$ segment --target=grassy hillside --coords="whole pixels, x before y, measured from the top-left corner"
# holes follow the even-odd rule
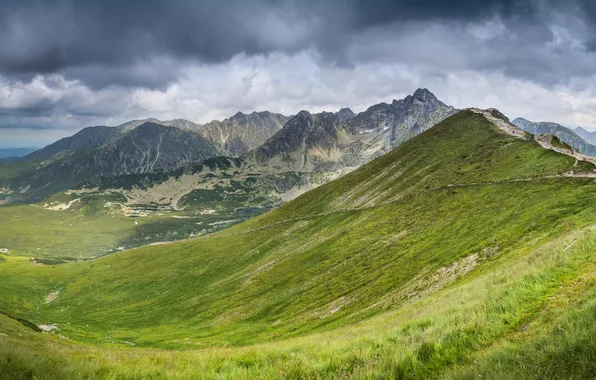
[[[592,172],[592,166],[540,147],[537,143],[508,136],[479,115],[464,110],[388,154],[273,211],[216,234],[196,240],[117,253],[91,261],[39,267],[22,258],[8,256],[0,265],[0,291],[11,296],[0,298],[0,311],[11,317],[0,317],[0,371],[12,377],[198,377],[393,377],[397,378],[462,377],[592,377],[596,374],[593,335],[596,330],[594,311],[595,230],[590,226],[596,215],[594,178],[566,176]],[[15,318],[53,329],[50,334],[36,333]]]

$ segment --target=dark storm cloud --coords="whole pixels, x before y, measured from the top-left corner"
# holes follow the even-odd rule
[[[580,92],[596,94],[593,77],[596,58],[596,0],[162,0],[0,0],[0,124],[14,131],[20,126],[73,129],[96,123],[118,123],[131,119],[153,116],[199,118],[222,118],[241,109],[247,111],[264,108],[291,113],[307,107],[319,109],[376,103],[386,96],[425,85],[453,99],[454,104],[467,106],[488,93],[509,94],[503,104],[518,113],[519,96],[541,95],[544,104],[539,115],[555,107],[561,99],[541,93]],[[576,109],[575,100],[552,114],[562,120]],[[523,83],[512,85],[515,91],[506,86],[509,81]],[[590,106],[583,106],[586,114],[592,115]],[[0,139],[8,134],[5,128]]]
[[[56,103],[44,101],[29,105],[22,106],[18,108],[5,108],[0,105],[0,116],[47,116],[52,114],[56,109]]]
[[[454,20],[473,21],[483,17],[490,17],[498,13],[505,17],[532,16],[537,8],[532,0],[457,0],[453,1],[447,0],[399,0],[395,1],[387,0],[370,1],[364,0],[359,0],[355,2],[354,12],[357,26],[366,27],[374,26],[384,23],[391,23],[397,20],[403,21],[414,20]]]
[[[538,22],[539,4],[547,4],[546,8],[569,6],[567,2],[523,0],[336,0],[321,1],[302,0],[211,0],[207,1],[179,0],[116,1],[112,0],[59,1],[0,0],[0,73],[23,80],[37,74],[59,73],[80,80],[96,88],[115,83],[130,86],[158,87],[176,80],[179,61],[194,61],[221,64],[240,52],[249,55],[277,52],[291,53],[314,45],[326,59],[351,64],[345,55],[348,44],[361,32],[386,25],[419,21],[454,22],[480,21],[497,15],[508,20],[522,20],[526,23]],[[156,56],[170,57],[168,66],[146,64]],[[593,16],[596,9],[589,1],[575,4],[588,8]],[[146,65],[146,70],[137,70],[142,65]]]

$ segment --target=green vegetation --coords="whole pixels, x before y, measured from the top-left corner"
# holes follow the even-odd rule
[[[556,136],[553,135],[551,141],[551,145],[552,143],[553,147],[571,151],[575,150],[569,145]]]
[[[8,180],[17,176],[27,171],[33,169],[34,163],[26,161],[0,161],[0,181]]]
[[[53,196],[40,203],[30,204],[0,206],[0,248],[8,248],[10,254],[39,258],[56,258],[70,260],[101,256],[120,249],[140,246],[158,242],[184,239],[197,235],[211,233],[265,212],[274,205],[268,198],[255,195],[248,189],[232,194],[228,194],[229,189],[202,190],[209,199],[194,196],[194,191],[181,201],[182,210],[175,210],[154,204],[127,206],[120,195],[68,195],[61,193]],[[201,214],[205,209],[212,209],[213,213]]]
[[[197,378],[338,378],[405,378],[462,377],[583,378],[596,376],[595,356],[596,311],[596,230],[590,227],[596,213],[594,178],[565,177],[564,173],[594,170],[590,164],[575,165],[575,159],[543,148],[530,140],[519,140],[501,132],[481,116],[464,110],[386,155],[333,182],[316,189],[279,208],[214,235],[170,245],[145,247],[83,262],[38,267],[22,257],[8,256],[0,265],[0,291],[10,296],[0,298],[0,349],[0,372],[8,377],[67,378]],[[56,328],[49,334],[37,333],[15,318]]]

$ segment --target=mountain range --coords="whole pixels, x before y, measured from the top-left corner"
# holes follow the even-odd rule
[[[532,134],[549,134],[555,136],[578,152],[588,156],[596,156],[596,146],[591,144],[574,131],[559,124],[548,122],[533,122],[523,118],[517,118],[511,122],[522,129]],[[583,135],[590,134],[587,131]]]
[[[260,147],[247,155],[247,159],[281,170],[312,171],[330,172],[344,168],[355,168],[392,149],[407,140],[431,127],[457,111],[453,108],[439,101],[429,90],[419,88],[415,93],[399,101],[395,100],[390,104],[382,103],[372,106],[365,111],[357,114],[348,109],[344,109],[337,113],[324,112],[319,114],[312,114],[306,111],[302,111],[288,122],[283,129],[268,140]]]
[[[591,144],[592,144],[596,145],[596,132],[594,131],[589,131],[581,127],[577,127],[572,130],[576,133],[576,134]]]
[[[276,173],[289,172],[318,172],[339,174],[353,169],[384,153],[454,113],[455,109],[442,103],[427,89],[419,89],[412,95],[390,104],[383,103],[372,106],[362,113],[355,114],[348,108],[335,113],[312,114],[305,110],[292,117],[266,112],[238,113],[230,118],[201,125],[182,119],[163,121],[152,119],[132,121],[116,127],[90,127],[24,157],[18,170],[14,170],[9,178],[0,179],[2,187],[24,198],[36,199],[71,188],[91,178],[164,172],[219,156],[241,157],[253,171],[256,166],[262,172]]]

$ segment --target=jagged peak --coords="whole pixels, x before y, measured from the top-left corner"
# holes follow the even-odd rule
[[[301,111],[297,113],[295,117],[302,117],[300,118],[312,117],[312,115],[309,111],[305,110],[301,110]]]
[[[335,114],[337,121],[342,122],[348,120],[352,118],[356,115],[350,108],[342,108],[336,113]]]
[[[239,119],[254,118],[252,119],[259,117],[263,118],[266,117],[273,115],[284,116],[284,115],[274,113],[267,111],[253,111],[249,113],[245,113],[241,111],[238,111],[237,113],[230,117],[223,120],[235,120]]]
[[[415,100],[426,103],[431,102],[435,103],[440,102],[436,96],[426,88],[418,88],[412,95],[408,95],[404,98],[400,100],[393,99],[391,105],[391,106],[396,107],[405,104],[407,105],[412,103]]]
[[[383,102],[376,104],[369,107],[367,109],[365,112],[378,110],[381,109],[387,109],[390,105],[384,102]],[[396,101],[394,100],[394,102],[398,102]]]
[[[421,99],[436,98],[436,96],[426,88],[419,88],[414,92],[413,96],[414,98]]]

